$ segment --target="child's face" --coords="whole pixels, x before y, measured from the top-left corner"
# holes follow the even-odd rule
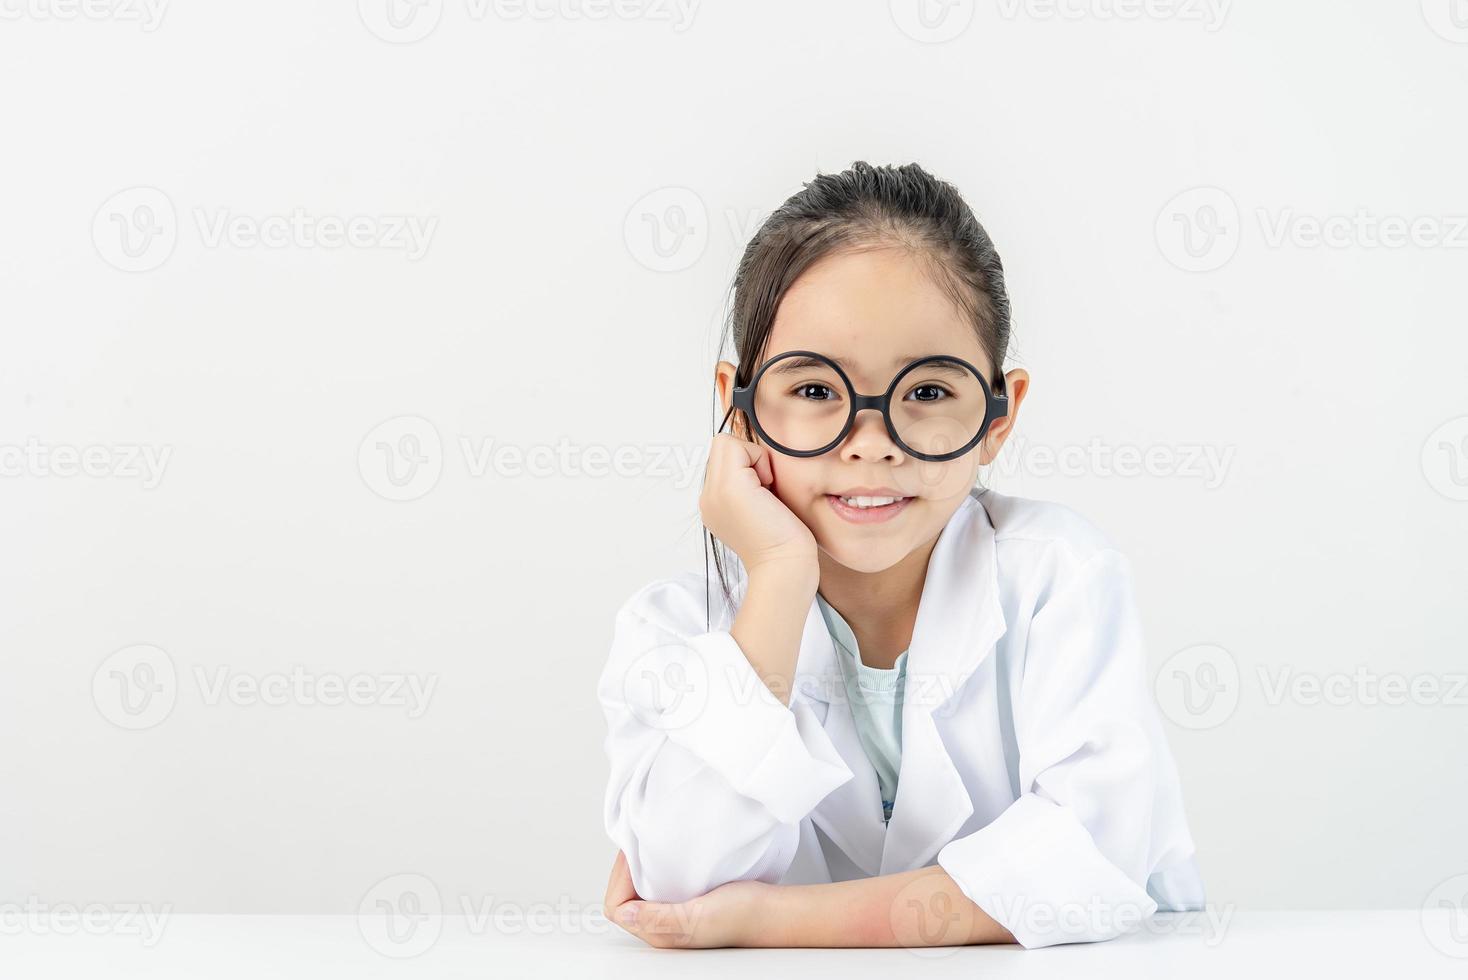
[[[1007,375],[1010,415],[989,428],[989,436],[966,455],[944,462],[923,461],[908,455],[890,436],[879,411],[859,412],[846,439],[822,456],[802,458],[771,451],[775,495],[810,528],[820,548],[840,564],[857,571],[876,572],[891,567],[938,535],[976,481],[979,466],[990,462],[1008,433],[1026,384],[1023,370]],[[992,368],[971,326],[941,288],[905,249],[886,248],[827,256],[805,272],[785,294],[773,325],[764,360],[788,350],[807,350],[850,360],[849,380],[858,394],[884,393],[899,370],[914,357],[938,354],[957,356],[978,367],[989,379]],[[859,488],[887,488],[908,499],[883,520],[858,520],[833,498]],[[735,366],[720,361],[717,383],[727,411]]]

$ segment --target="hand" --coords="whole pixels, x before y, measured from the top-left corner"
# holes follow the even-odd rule
[[[816,540],[808,527],[772,492],[774,477],[769,448],[721,432],[712,439],[705,482],[698,502],[704,525],[738,555],[751,577],[758,566],[792,568],[802,573],[819,574]]]
[[[720,886],[703,895],[683,903],[664,903],[643,901],[635,893],[624,853],[619,851],[615,859],[604,902],[606,916],[649,945],[660,948],[706,948],[772,945],[762,926],[761,911],[770,902],[775,886],[756,881],[735,881]]]

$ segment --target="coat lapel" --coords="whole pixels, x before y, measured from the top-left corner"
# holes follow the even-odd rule
[[[797,667],[796,696],[824,703],[823,727],[834,747],[854,776],[825,797],[811,814],[813,822],[867,875],[877,875],[881,864],[885,828],[881,815],[881,798],[876,773],[861,743],[846,696],[845,684],[833,642],[817,602],[813,601],[803,632]]]
[[[892,819],[884,827],[875,770],[860,743],[831,637],[815,600],[807,616],[797,666],[796,697],[825,703],[824,730],[854,776],[822,800],[812,814],[813,821],[868,875],[897,873],[927,864],[974,810],[969,793],[942,740],[933,715],[987,657],[1006,628],[999,599],[994,529],[976,491],[965,499],[940,534],[930,558],[908,655],[903,714],[902,755]]]
[[[902,757],[892,817],[888,826],[879,874],[897,873],[928,865],[974,811],[971,796],[942,739],[934,715],[987,658],[1006,629],[999,590],[994,528],[977,490],[967,496],[940,535],[931,555],[908,656],[908,672],[904,693]]]

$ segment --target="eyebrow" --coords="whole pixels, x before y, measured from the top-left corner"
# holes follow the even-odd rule
[[[781,361],[779,365],[772,369],[777,371],[802,369],[825,366],[822,362],[810,357],[788,357]],[[891,361],[891,366],[894,370],[918,360],[939,354],[917,354],[915,355],[900,355]],[[828,360],[836,364],[849,373],[856,373],[857,368],[853,361],[848,358],[826,355]],[[962,371],[964,369],[949,365],[933,365],[936,370],[944,369]],[[941,355],[951,357],[955,355]]]

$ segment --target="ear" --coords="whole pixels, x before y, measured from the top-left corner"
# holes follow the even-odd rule
[[[1008,396],[1008,411],[1006,416],[993,422],[980,446],[979,461],[980,465],[988,465],[996,458],[1004,443],[1015,428],[1019,409],[1028,391],[1029,375],[1024,369],[1017,368],[1005,373],[1005,391]]]

